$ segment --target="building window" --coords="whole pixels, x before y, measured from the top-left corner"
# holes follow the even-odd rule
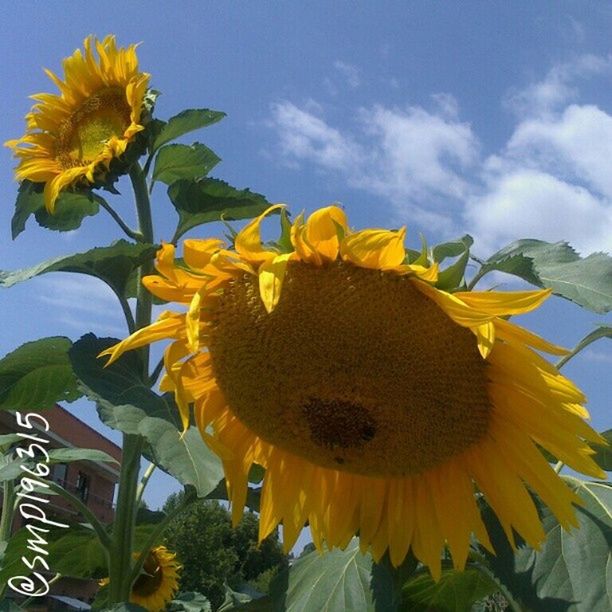
[[[90,477],[86,474],[80,471],[79,470],[76,488],[77,489],[77,493],[83,502],[87,502],[88,497],[89,493],[90,481]]]
[[[67,464],[61,463],[53,465],[52,474],[52,480],[62,486],[66,485],[68,467]]]

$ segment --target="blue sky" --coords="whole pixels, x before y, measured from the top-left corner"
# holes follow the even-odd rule
[[[47,3],[25,1],[0,5],[0,142],[22,135],[29,94],[54,90],[41,68],[59,70],[61,59],[80,46],[85,35],[115,33],[122,46],[138,41],[141,68],[152,74],[152,85],[161,92],[156,115],[164,119],[188,107],[208,107],[228,112],[226,120],[194,136],[214,149],[224,160],[213,173],[238,187],[247,186],[274,201],[287,202],[293,211],[309,210],[338,200],[346,207],[353,226],[408,226],[410,246],[416,246],[421,231],[431,243],[469,233],[476,238],[475,252],[483,257],[512,240],[525,237],[569,241],[584,255],[596,250],[612,251],[612,66],[612,5],[592,2],[307,2],[167,2]],[[101,335],[124,335],[121,314],[105,286],[65,274],[46,276],[0,293],[2,321],[1,355],[39,336],[66,335],[74,339],[89,330]],[[80,230],[62,235],[38,228],[33,220],[15,243],[10,238],[10,224],[16,192],[9,149],[0,150],[0,269],[18,269],[57,255],[83,251],[121,237],[104,213],[85,222]],[[587,392],[596,428],[610,427],[609,406],[612,346],[603,340],[567,366],[567,371]],[[559,343],[572,346],[596,324],[612,321],[554,298],[539,312],[523,317],[521,323]],[[160,185],[153,194],[158,239],[170,238],[175,220]],[[169,477],[154,480],[147,500],[157,507],[172,488]],[[116,440],[117,435],[99,424],[92,407],[82,401],[73,405],[76,414]],[[117,206],[129,219],[133,206],[127,193]]]

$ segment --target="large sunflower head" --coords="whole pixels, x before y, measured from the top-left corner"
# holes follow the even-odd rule
[[[245,503],[249,470],[254,462],[266,468],[261,501],[260,538],[264,538],[282,521],[285,548],[290,549],[307,520],[316,546],[344,546],[358,532],[363,550],[370,549],[376,561],[388,550],[392,564],[399,565],[410,550],[439,577],[441,549],[448,544],[456,567],[464,568],[472,532],[486,546],[491,547],[477,507],[475,493],[484,494],[513,543],[513,529],[534,547],[545,538],[530,492],[538,494],[565,527],[576,524],[572,503],[580,503],[543,457],[538,444],[575,469],[596,477],[605,476],[591,457],[590,443],[601,439],[585,422],[584,395],[535,350],[558,354],[565,351],[503,318],[536,309],[551,292],[447,292],[436,289],[437,268],[407,264],[403,230],[350,230],[343,210],[333,206],[318,210],[305,221],[300,215],[292,226],[288,253],[261,244],[259,228],[263,215],[249,223],[236,237],[233,249],[214,239],[184,241],[183,264],[175,260],[174,246],[164,244],[157,257],[157,274],[143,280],[152,294],[186,305],[185,313],[165,312],[157,321],[105,352],[113,360],[126,350],[161,339],[173,339],[166,351],[163,390],[174,390],[186,426],[191,403],[202,435],[222,457],[235,522],[239,520]]]
[[[101,41],[90,35],[84,42],[84,52],[79,49],[63,61],[64,81],[47,69],[46,73],[59,89],[59,94],[40,93],[31,97],[37,102],[26,117],[26,134],[19,139],[6,142],[19,160],[15,173],[17,181],[28,180],[37,183],[44,183],[44,199],[46,208],[53,213],[56,199],[62,190],[73,185],[88,185],[96,182],[107,170],[111,161],[121,156],[137,133],[144,129],[140,118],[150,75],[139,71],[136,44],[125,48],[117,47],[114,36],[107,36]]]

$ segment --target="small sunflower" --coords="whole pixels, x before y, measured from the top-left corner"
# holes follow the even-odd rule
[[[150,550],[143,565],[141,573],[132,586],[130,597],[130,602],[138,605],[151,612],[162,612],[173,598],[179,586],[179,573],[181,566],[175,559],[175,554],[169,552],[165,546],[158,546]],[[101,587],[109,585],[109,578],[98,581]],[[135,553],[133,557],[137,557],[139,553]]]
[[[529,492],[534,492],[549,506],[564,527],[577,524],[572,504],[581,502],[546,461],[537,445],[545,448],[574,469],[595,477],[606,477],[593,460],[589,442],[601,442],[600,436],[586,424],[585,395],[533,349],[559,355],[566,351],[503,318],[536,309],[551,292],[445,292],[434,287],[438,269],[406,264],[405,230],[350,230],[343,210],[332,206],[315,211],[306,221],[299,215],[291,229],[292,252],[282,253],[261,244],[259,229],[263,215],[249,223],[236,237],[233,250],[217,239],[184,240],[184,264],[176,263],[174,247],[165,243],[157,255],[157,275],[143,279],[150,292],[163,299],[186,304],[185,313],[165,312],[159,320],[104,352],[114,360],[127,350],[162,339],[173,339],[166,351],[163,390],[174,390],[186,427],[192,402],[199,431],[223,460],[234,523],[240,519],[246,498],[249,470],[254,462],[266,468],[261,500],[260,533],[262,540],[282,521],[285,549],[290,550],[307,520],[317,548],[346,545],[357,532],[364,551],[370,549],[376,561],[388,550],[393,565],[399,565],[410,549],[439,578],[441,551],[448,544],[456,569],[465,567],[472,532],[486,548],[491,546],[476,504],[475,492],[483,493],[513,543],[513,529],[534,547],[546,536]]]
[[[141,113],[150,75],[139,71],[135,45],[118,49],[114,36],[107,36],[101,41],[90,35],[84,41],[84,53],[79,49],[63,61],[64,77],[63,81],[49,69],[44,71],[60,90],[60,95],[43,93],[32,96],[36,103],[26,117],[26,133],[22,138],[5,142],[20,161],[15,171],[16,180],[44,183],[44,202],[48,211],[53,212],[58,194],[68,186],[93,184],[107,170],[111,161],[122,155],[136,134],[145,128],[141,123]]]

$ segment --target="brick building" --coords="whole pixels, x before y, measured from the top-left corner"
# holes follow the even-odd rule
[[[15,413],[11,411],[0,411],[0,434],[15,433],[19,432],[35,434],[49,441],[44,448],[85,448],[102,450],[120,462],[122,449],[94,429],[57,404],[55,407],[40,413],[47,421],[50,427],[47,432],[43,421],[35,418],[31,420],[32,429],[25,429],[19,426]],[[104,523],[111,523],[114,517],[114,502],[115,490],[119,477],[119,463],[88,461],[73,461],[73,462],[51,464],[51,473],[46,478],[56,482],[75,495]],[[63,578],[51,586],[51,593],[60,597],[67,596],[87,602],[93,598],[97,589],[96,581],[91,581]],[[50,514],[56,516],[58,520],[79,521],[84,519],[59,495],[51,495],[44,509]],[[44,606],[35,608],[39,610],[58,610],[69,609],[65,604],[50,597]],[[21,528],[25,521],[18,513],[15,517],[14,530]]]

